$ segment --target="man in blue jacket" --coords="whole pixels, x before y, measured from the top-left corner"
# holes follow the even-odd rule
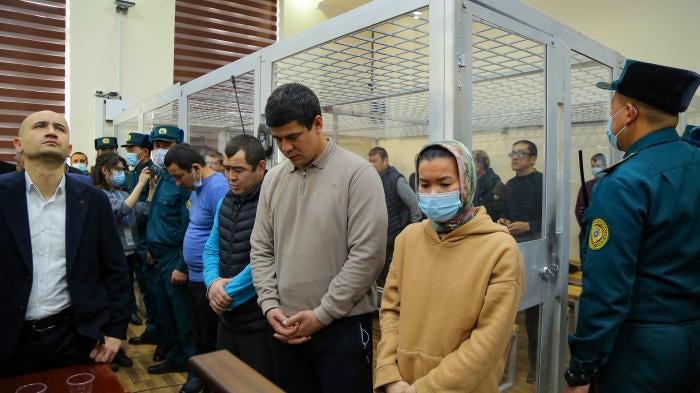
[[[203,248],[212,230],[218,201],[225,196],[228,191],[228,185],[225,177],[207,166],[204,157],[192,147],[186,144],[180,144],[169,150],[165,158],[165,166],[179,187],[191,192],[189,203],[189,222],[183,243],[183,257],[187,265],[188,278],[187,289],[190,297],[192,320],[192,330],[196,345],[196,353],[202,353],[212,352],[216,349],[217,317],[209,306],[203,281]],[[198,377],[190,371],[186,382],[180,391],[182,393],[195,393],[202,389],[202,385]]]
[[[270,380],[274,380],[274,367],[270,343],[271,335],[268,331],[267,322],[258,305],[250,268],[250,238],[255,220],[260,189],[266,170],[265,154],[263,146],[255,137],[248,135],[240,135],[231,139],[225,147],[224,170],[231,190],[218,204],[213,229],[204,249],[204,278],[211,307],[219,316],[217,348],[228,350]]]
[[[585,274],[576,331],[569,339],[571,359],[565,378],[567,383],[566,392],[665,393],[697,392],[700,385],[700,213],[697,208],[700,192],[700,150],[680,139],[676,130],[678,113],[686,110],[700,82],[700,75],[695,72],[628,60],[620,78],[612,83],[597,83],[598,87],[614,91],[607,130],[611,145],[625,152],[624,160],[607,169],[593,190],[591,204],[584,214],[583,222],[586,229],[584,257]]]

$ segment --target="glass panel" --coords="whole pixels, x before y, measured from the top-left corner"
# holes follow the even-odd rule
[[[116,125],[114,129],[114,134],[117,138],[117,140],[120,146],[127,140],[128,133],[135,132],[141,132],[138,128],[139,124],[138,117],[133,117],[129,119]],[[122,150],[124,148],[119,148]]]
[[[479,165],[479,174],[491,176],[497,175],[506,186],[506,193],[495,193],[493,188],[484,193],[478,202],[486,207],[494,220],[505,218],[505,222],[518,223],[510,226],[517,241],[526,241],[541,238],[543,184],[541,180],[544,167],[545,113],[545,45],[504,30],[480,20],[474,20],[472,27],[473,53],[472,63],[473,67],[473,149],[485,152],[489,160],[483,160],[484,165]],[[532,145],[525,143],[513,144],[521,140],[531,141]],[[516,198],[506,199],[509,192]]]
[[[595,83],[602,81],[611,81],[612,75],[611,68],[579,53],[572,51],[571,60],[571,110],[572,126],[571,176],[570,180],[572,215],[570,222],[570,235],[569,252],[571,265],[569,270],[576,271],[580,265],[580,252],[578,236],[581,230],[579,223],[583,196],[577,197],[581,191],[581,184],[578,159],[578,151],[582,150],[585,179],[588,185],[587,190],[589,197],[594,182],[592,157],[596,156],[595,167],[606,167],[611,161],[612,148],[607,139],[605,129],[608,116],[611,96],[609,92],[595,87]],[[579,213],[576,212],[578,199]]]
[[[214,150],[223,153],[226,143],[232,136],[243,133],[254,134],[253,125],[254,82],[255,72],[251,71],[235,77],[236,85],[235,90],[231,80],[224,81],[188,96],[189,143],[200,151]],[[238,98],[238,105],[236,99],[236,91]]]
[[[171,102],[164,105],[151,111],[144,113],[143,117],[144,123],[144,132],[150,132],[155,125],[169,125],[178,126],[179,120],[178,118],[179,104],[178,100]]]
[[[581,291],[582,279],[579,237],[581,229],[579,222],[582,213],[583,199],[578,157],[578,150],[582,151],[584,173],[589,199],[594,183],[593,167],[599,168],[606,167],[612,160],[612,148],[607,139],[605,129],[608,117],[611,97],[610,92],[595,87],[595,83],[602,81],[610,82],[612,78],[612,69],[608,66],[572,50],[570,58],[571,66],[571,134],[572,147],[571,156],[571,178],[569,178],[571,215],[570,221],[568,305],[567,309],[568,325],[568,333],[574,333],[578,307],[578,301]],[[565,348],[565,360],[570,360],[568,344]]]
[[[696,94],[691,102],[691,103],[686,112],[687,124],[695,126],[700,126],[700,94]],[[682,134],[684,134],[684,130],[677,130]]]
[[[472,25],[473,114],[472,119],[474,157],[477,165],[478,186],[476,204],[485,207],[493,219],[507,226],[519,243],[542,238],[545,149],[545,137],[546,79],[545,75],[546,45],[505,30],[480,19],[474,19]],[[502,387],[515,392],[536,392],[535,386],[539,330],[539,315],[541,296],[538,264],[542,263],[538,249],[530,247],[523,250],[526,267],[526,294],[522,304],[536,304],[518,314],[514,331],[515,340],[511,343],[510,354],[511,363],[504,375]]]

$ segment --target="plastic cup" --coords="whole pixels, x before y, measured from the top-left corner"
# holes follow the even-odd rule
[[[69,388],[69,393],[91,393],[92,389],[92,385],[95,378],[94,374],[88,373],[81,373],[73,375],[66,379],[66,382]]]
[[[27,384],[20,387],[14,392],[16,393],[45,393],[47,390],[47,385],[43,383],[30,383],[32,384]]]

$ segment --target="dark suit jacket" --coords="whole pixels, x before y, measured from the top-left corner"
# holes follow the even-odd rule
[[[66,264],[68,287],[75,327],[80,334],[98,340],[103,340],[104,335],[122,339],[126,337],[129,315],[129,282],[128,269],[108,198],[99,190],[74,179],[78,175],[66,174],[65,188],[66,194]],[[24,171],[0,176],[0,277],[2,281],[0,288],[0,370],[14,350],[20,337],[32,284],[33,268],[30,233],[27,210],[25,175]]]

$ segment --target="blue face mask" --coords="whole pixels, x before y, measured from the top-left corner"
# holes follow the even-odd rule
[[[135,167],[138,165],[139,161],[137,157],[137,153],[126,153],[124,157],[129,167]]]
[[[606,127],[606,131],[608,139],[610,144],[617,149],[619,149],[617,144],[618,142],[618,136],[623,132],[627,125],[623,126],[617,133],[613,133],[612,128],[612,121],[614,117],[622,111],[626,107],[623,107],[614,114],[609,116],[608,122]]]
[[[126,176],[124,171],[113,171],[112,176],[112,182],[114,186],[123,186],[126,180]]]
[[[593,167],[591,170],[592,175],[596,178],[599,178],[603,176],[604,174],[603,172],[604,168],[597,167]]]
[[[77,163],[73,165],[73,167],[83,172],[87,172],[87,165],[84,163]]]
[[[436,222],[446,222],[453,218],[459,211],[462,205],[459,189],[457,191],[441,193],[419,193],[419,201],[420,209],[425,213],[427,217]]]

